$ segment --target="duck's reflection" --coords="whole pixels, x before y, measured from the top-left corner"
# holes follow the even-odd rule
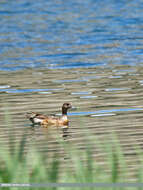
[[[67,125],[67,128],[63,128],[62,130],[63,134],[62,136],[64,140],[69,139],[67,138],[71,137],[70,130],[69,132],[69,127]]]
[[[55,137],[57,136],[60,137],[60,136],[65,140],[67,140],[70,136],[71,138],[71,135],[69,129],[69,125],[60,125],[62,126],[48,125],[44,126],[35,124],[31,124],[30,126],[33,132],[34,130],[36,135],[37,134],[38,136],[38,132],[40,136],[41,134],[41,133],[45,135],[43,136],[48,136],[48,139],[52,139],[50,138]]]

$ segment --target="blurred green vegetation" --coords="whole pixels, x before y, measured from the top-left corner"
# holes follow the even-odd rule
[[[128,182],[128,178],[129,174],[128,169],[131,166],[128,166],[125,160],[125,157],[117,137],[114,133],[110,135],[111,142],[107,141],[102,142],[96,139],[90,135],[86,134],[87,138],[87,142],[85,142],[86,145],[82,151],[77,148],[76,146],[65,140],[57,137],[57,142],[63,147],[64,153],[63,158],[60,153],[55,152],[52,156],[49,157],[45,156],[44,152],[39,151],[34,145],[29,146],[29,151],[25,151],[25,147],[27,139],[26,131],[23,135],[20,141],[16,143],[15,139],[17,135],[12,131],[12,127],[9,127],[9,144],[7,149],[1,140],[0,147],[0,183],[41,183],[45,184],[50,183],[117,183],[119,182],[124,183]],[[136,155],[138,158],[140,166],[137,173],[137,182],[143,182],[143,172],[142,168],[143,162],[143,152],[140,148],[136,146]],[[103,165],[99,164],[94,155],[95,153],[93,145],[94,143],[99,148],[105,153],[104,161]],[[65,189],[65,187],[47,187],[46,189],[60,190]],[[4,187],[8,190],[11,189],[18,190],[20,187]],[[98,189],[98,187],[85,187],[84,189],[89,190],[94,189]],[[24,187],[21,189],[34,189],[31,187]],[[117,187],[116,189],[131,189],[129,188]],[[40,187],[34,188],[35,189],[44,189]],[[73,187],[68,187],[68,189],[73,189]],[[101,188],[102,189],[102,190],[106,189],[105,187]],[[84,187],[78,188],[78,189],[82,189]],[[114,189],[116,188],[107,188],[109,189]],[[132,188],[135,189],[141,189],[139,188]],[[8,121],[6,125],[9,125]],[[62,166],[64,161],[64,167]]]

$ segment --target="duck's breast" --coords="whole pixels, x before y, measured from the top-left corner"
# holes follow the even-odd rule
[[[59,124],[64,125],[68,125],[69,121],[67,117],[67,115],[63,115],[59,120]]]

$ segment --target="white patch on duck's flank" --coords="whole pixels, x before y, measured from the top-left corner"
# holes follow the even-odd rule
[[[60,119],[64,121],[67,120],[67,115],[63,115]]]
[[[34,118],[34,123],[40,123],[44,120],[38,118]]]

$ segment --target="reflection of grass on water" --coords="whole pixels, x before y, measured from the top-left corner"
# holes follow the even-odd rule
[[[66,142],[59,140],[64,149],[65,154],[67,159],[62,158],[58,153],[55,153],[52,158],[45,158],[44,153],[38,151],[35,147],[31,147],[30,152],[25,152],[26,135],[24,135],[19,144],[14,145],[15,139],[12,133],[9,138],[9,149],[5,149],[1,142],[0,155],[0,183],[45,183],[105,183],[128,182],[128,167],[125,161],[125,159],[118,142],[114,135],[112,137],[114,140],[115,144],[103,143],[96,141],[96,145],[105,153],[106,157],[104,158],[106,163],[105,165],[99,165],[93,155],[92,148],[89,146],[85,147],[85,151],[80,151],[76,148]],[[137,155],[141,163],[141,167],[138,172],[138,182],[141,182],[143,179],[143,171],[141,170],[143,161],[142,150],[136,149]],[[63,187],[55,187],[50,189],[66,189]],[[95,143],[95,139],[93,137],[89,144]],[[90,187],[83,188],[87,190],[89,189],[94,189]],[[64,168],[60,166],[64,161]],[[32,187],[27,187],[24,189],[32,189]],[[19,189],[19,187],[15,187],[14,189]],[[4,189],[11,189],[8,187]],[[72,187],[67,189],[74,189]],[[107,188],[99,188],[101,189],[105,189]],[[123,187],[120,189],[124,189]],[[113,188],[108,188],[109,189]]]

